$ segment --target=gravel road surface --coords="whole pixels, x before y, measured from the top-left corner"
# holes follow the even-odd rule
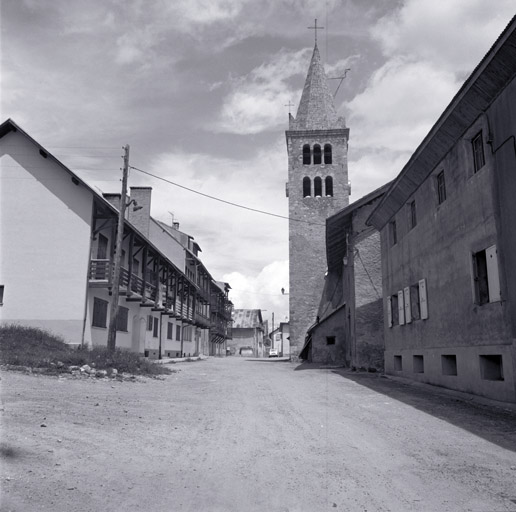
[[[371,374],[356,374],[344,370],[318,369],[281,361],[247,361],[238,356],[172,365],[177,372],[161,380],[147,379],[135,382],[50,377],[9,372],[1,372],[1,510],[21,512],[41,510],[70,512],[113,511],[267,512],[370,511],[472,511],[481,512],[516,511],[516,412],[463,401],[435,390],[400,383]]]

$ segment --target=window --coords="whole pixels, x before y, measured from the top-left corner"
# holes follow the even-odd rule
[[[486,249],[473,254],[473,266],[475,290],[475,302],[480,305],[486,304],[492,302],[496,302],[501,300],[496,244]]]
[[[159,322],[158,318],[154,318],[153,335],[153,337],[158,337],[159,329]]]
[[[327,336],[326,339],[327,345],[334,345],[335,343],[335,336]]]
[[[167,328],[167,339],[172,340],[173,338],[173,323],[169,322],[168,321]]]
[[[441,171],[437,176],[437,186],[438,204],[442,204],[446,199],[446,193],[445,178],[444,171]]]
[[[317,197],[321,197],[322,195],[322,181],[321,177],[315,177],[314,180],[314,196]]]
[[[153,328],[153,317],[152,315],[148,315],[147,320],[147,331],[151,331]]]
[[[311,181],[309,177],[304,177],[303,180],[303,197],[310,197],[311,195]]]
[[[474,173],[478,172],[485,164],[485,159],[484,155],[483,142],[482,131],[480,131],[472,140],[473,161],[474,165]]]
[[[457,364],[456,355],[441,355],[442,369],[442,375],[457,376]]]
[[[119,306],[116,321],[116,330],[118,331],[127,332],[128,330],[128,316],[129,310],[128,308]]]
[[[315,144],[313,150],[313,161],[314,165],[320,165],[322,161],[321,145]]]
[[[413,358],[413,372],[416,373],[424,373],[424,359],[423,355],[414,355]]]
[[[132,273],[137,274],[139,273],[139,268],[140,264],[138,259],[134,258],[133,257],[132,269]]]
[[[181,327],[178,325],[176,325],[176,340],[179,341],[181,340]]]
[[[325,144],[324,147],[324,164],[332,164],[332,146],[329,144]]]
[[[410,286],[410,308],[411,316],[412,320],[417,320],[421,319],[420,304],[420,300],[419,283]]]
[[[394,325],[398,325],[399,323],[399,315],[398,300],[398,296],[399,295],[395,294],[391,296],[391,304],[392,320],[392,324]]]
[[[3,305],[4,291],[4,285],[0,285],[0,305]]]
[[[389,225],[390,231],[391,246],[395,245],[397,242],[397,232],[396,221],[391,221]]]
[[[333,179],[331,176],[327,176],[325,179],[325,195],[328,197],[332,197],[333,195]]]
[[[99,233],[98,238],[97,255],[97,259],[107,259],[107,253],[108,241],[107,237]]]
[[[307,144],[306,143],[303,147],[303,165],[310,165],[311,163],[311,155],[310,146]]]
[[[484,380],[492,380],[503,381],[504,379],[503,370],[502,355],[479,355],[480,362],[481,378]]]
[[[395,355],[394,358],[394,370],[397,371],[402,371],[402,356],[400,355]]]
[[[92,321],[92,326],[96,327],[105,328],[107,327],[107,320],[108,302],[104,300],[94,297]]]
[[[416,203],[414,199],[410,204],[410,228],[413,229],[417,224],[416,207]]]

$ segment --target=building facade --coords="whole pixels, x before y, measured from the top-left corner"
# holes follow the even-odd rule
[[[350,205],[326,220],[326,255],[328,271],[324,279],[324,287],[316,321],[309,330],[304,348],[301,354],[303,358],[316,363],[343,365],[349,367],[379,370],[383,368],[384,349],[383,336],[383,314],[380,234],[377,229],[366,224],[368,216],[383,196],[389,185],[387,184]]]
[[[43,328],[61,336],[72,345],[106,345],[113,277],[119,196],[111,194],[104,197],[84,182],[13,122],[9,120],[0,125],[1,221],[2,262],[0,270],[0,322],[27,325]],[[150,187],[136,187],[131,190],[132,199],[139,199],[138,209],[129,207],[130,220],[125,221],[121,253],[120,296],[117,320],[117,346],[152,357],[173,357],[202,354],[211,338],[211,275],[200,265],[194,265],[195,271],[188,272],[186,250],[150,216]]]
[[[289,274],[290,344],[292,357],[296,358],[301,350],[308,327],[314,322],[322,290],[322,279],[326,270],[324,247],[326,218],[348,205],[349,193],[347,154],[349,131],[343,118],[338,117],[329,88],[317,45],[315,45],[302,95],[295,118],[289,114],[289,128],[286,132],[288,159],[288,174],[287,193],[289,208]]]
[[[516,17],[473,72],[408,162],[371,215],[368,221],[381,232],[385,335],[385,369],[387,373],[506,401],[516,402],[516,232],[514,225],[516,214]]]
[[[264,357],[264,340],[265,328],[260,309],[235,309],[233,312],[232,339],[228,341],[228,346],[232,354],[239,354],[240,349],[244,348],[251,347],[253,351],[253,357]]]

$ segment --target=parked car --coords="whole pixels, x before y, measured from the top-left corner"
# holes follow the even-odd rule
[[[269,357],[279,357],[279,354],[277,349],[271,348],[269,352]]]
[[[252,357],[254,354],[252,347],[241,347],[239,351],[240,356],[247,357]]]

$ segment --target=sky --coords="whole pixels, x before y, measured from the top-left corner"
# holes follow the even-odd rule
[[[314,19],[318,18],[318,45],[330,79],[350,70],[336,92],[340,80],[329,80],[337,108],[350,129],[348,160],[352,202],[394,178],[515,13],[514,0],[498,0],[490,10],[482,0],[176,0],[3,0],[0,11],[1,75],[1,121],[10,118],[91,185],[104,192],[120,192],[122,146],[130,144],[130,165],[184,186],[237,204],[287,217],[287,156],[285,140],[289,108],[296,113],[314,45]],[[201,259],[215,279],[229,282],[234,308],[261,308],[270,323],[274,312],[276,324],[288,318],[288,221],[217,202],[132,170],[128,186],[152,186],[152,216],[165,222],[179,221],[181,230],[193,236],[202,249]]]

